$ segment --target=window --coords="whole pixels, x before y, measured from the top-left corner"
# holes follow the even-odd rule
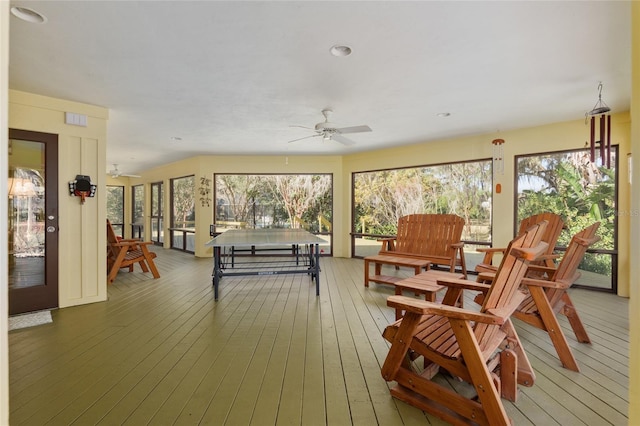
[[[597,233],[601,239],[590,248],[580,266],[581,276],[576,285],[589,288],[617,292],[617,186],[618,178],[617,158],[618,146],[613,146],[612,150],[611,169],[590,162],[588,150],[577,150],[537,154],[516,157],[517,173],[516,203],[517,226],[521,219],[540,212],[549,211],[559,214],[563,217],[567,227],[558,239],[557,248],[560,252],[567,246],[572,236],[582,229],[597,221],[602,222]]]
[[[171,218],[170,222],[171,248],[177,249],[190,252],[195,252],[195,176],[189,176],[171,179]]]
[[[111,223],[114,230],[117,236],[124,237],[124,186],[107,186],[107,218]]]
[[[164,224],[163,223],[163,182],[155,182],[150,184],[151,199],[150,197],[151,207],[151,213],[150,217],[151,227],[151,240],[157,245],[162,245],[164,240],[163,229]]]
[[[132,210],[131,214],[132,222],[132,238],[144,239],[143,225],[144,223],[144,185],[136,185],[132,187],[132,204],[131,202]]]
[[[333,183],[331,174],[292,174],[260,175],[214,174],[215,201],[214,206],[214,219],[217,232],[223,232],[229,229],[246,228],[301,228],[327,239],[327,244],[320,247],[322,254],[331,254],[331,248],[333,203],[332,199]]]
[[[353,197],[352,252],[356,258],[378,253],[380,246],[377,238],[396,235],[398,219],[408,214],[425,213],[457,214],[465,219],[466,225],[462,238],[468,245],[464,248],[470,252],[467,258],[467,269],[472,270],[481,259],[473,249],[478,245],[489,245],[491,241],[491,215],[492,167],[490,159],[476,161],[407,168],[352,173]]]

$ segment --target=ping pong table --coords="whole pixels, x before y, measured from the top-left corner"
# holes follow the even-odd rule
[[[214,289],[214,299],[217,300],[219,283],[223,276],[271,275],[282,274],[297,274],[304,273],[310,275],[312,282],[315,278],[316,290],[316,295],[319,295],[320,254],[319,245],[327,242],[303,229],[235,229],[223,232],[206,243],[206,247],[213,247],[214,257],[214,266],[212,276],[212,282]],[[289,246],[291,260],[239,262],[235,260],[234,256],[226,253],[227,248],[233,252],[239,247],[252,247],[264,249],[275,249]],[[228,259],[233,259],[231,265]]]

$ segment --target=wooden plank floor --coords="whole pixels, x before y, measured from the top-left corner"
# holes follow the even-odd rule
[[[394,293],[391,287],[373,284],[367,290],[363,285],[363,263],[362,259],[322,258],[321,296],[315,297],[315,287],[306,275],[280,275],[222,278],[219,301],[214,302],[210,278],[212,259],[198,259],[186,253],[157,249],[161,279],[154,280],[147,274],[121,272],[108,292],[109,301],[54,311],[52,324],[10,332],[10,420],[12,425],[166,425],[440,425],[444,423],[390,397],[388,387],[379,372],[389,347],[380,333],[394,317],[394,311],[386,306],[386,297]],[[522,388],[517,404],[504,401],[507,411],[517,425],[627,425],[628,393],[628,300],[614,295],[573,289],[572,295],[594,344],[577,344],[565,318],[560,319],[583,372],[577,373],[562,369],[546,334],[516,321],[518,331],[536,371],[537,381],[532,388]],[[445,377],[437,378],[455,387],[467,386]]]

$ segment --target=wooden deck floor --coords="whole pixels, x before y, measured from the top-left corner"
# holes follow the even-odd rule
[[[197,259],[183,252],[157,250],[161,278],[155,281],[145,274],[121,272],[109,291],[109,301],[54,311],[52,324],[10,332],[10,420],[12,425],[144,425],[182,424],[187,425],[438,425],[444,423],[392,398],[379,372],[389,346],[380,334],[395,314],[385,303],[393,288],[374,284],[366,290],[363,285],[363,261],[358,259],[322,258],[321,296],[315,297],[315,287],[306,275],[281,275],[222,278],[220,299],[214,303],[210,277],[212,259]],[[517,425],[627,425],[628,396],[628,300],[612,295],[573,289],[572,295],[594,343],[590,345],[578,344],[569,330],[565,330],[583,371],[577,374],[562,368],[545,333],[515,321],[538,378],[534,387],[522,388],[517,404],[504,401],[507,411]]]

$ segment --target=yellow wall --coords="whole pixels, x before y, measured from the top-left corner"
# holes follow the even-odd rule
[[[106,238],[105,225],[106,217],[104,184],[105,186],[106,127],[108,112],[105,108],[31,94],[12,90],[9,94],[9,127],[19,129],[58,134],[59,168],[58,200],[59,204],[59,307],[64,307],[106,300]],[[77,174],[89,175],[98,186],[97,197],[87,199],[83,206],[79,199],[68,194],[68,182],[74,180]],[[88,127],[83,127],[65,124],[65,111],[88,115]]]
[[[344,181],[344,174],[342,170],[342,158],[337,156],[200,156],[158,167],[143,173],[141,179],[130,179],[131,184],[145,183],[145,194],[149,194],[148,188],[150,183],[160,181],[164,182],[165,235],[168,235],[169,190],[171,178],[194,175],[196,179],[196,188],[200,188],[200,178],[205,177],[213,180],[213,173],[252,173],[256,174],[283,173],[328,173],[333,174],[334,200],[342,200],[345,192],[350,185],[349,181]],[[196,232],[196,256],[203,257],[212,257],[212,248],[205,248],[205,243],[210,239],[208,231],[209,225],[213,223],[213,203],[208,207],[201,204],[197,195],[196,210],[196,228],[203,231]],[[348,257],[349,241],[341,236],[349,233],[348,221],[339,220],[334,220],[334,255],[338,257]],[[334,218],[350,216],[349,204],[334,202]],[[149,209],[145,209],[145,229],[149,229]],[[165,238],[165,247],[169,246],[168,238]],[[211,190],[213,193],[213,182],[211,182]],[[148,203],[148,195],[144,201]]]
[[[505,166],[504,174],[494,176],[494,184],[501,183],[502,193],[493,193],[493,202],[494,216],[494,244],[504,246],[512,239],[514,230],[514,162],[517,155],[583,148],[590,132],[583,118],[570,122],[556,123],[537,127],[419,144],[343,156],[200,156],[162,166],[143,173],[141,179],[131,179],[131,183],[148,183],[162,180],[165,184],[165,212],[169,212],[169,179],[189,175],[195,175],[197,188],[201,177],[212,177],[214,173],[331,173],[334,177],[334,257],[350,257],[351,189],[351,177],[353,172],[492,158],[492,139],[501,138],[506,141],[504,145]],[[631,215],[623,212],[630,212],[630,186],[627,179],[627,154],[630,149],[630,121],[628,112],[612,115],[612,143],[619,146],[619,212],[619,218],[618,295],[629,297],[629,228]],[[196,228],[204,232],[196,232],[196,256],[206,257],[212,255],[211,250],[203,247],[209,239],[207,230],[212,222],[212,207],[204,207],[196,203]],[[168,247],[169,242],[166,238],[164,246]],[[147,216],[145,228],[149,225]]]
[[[640,425],[640,289],[638,285],[638,277],[640,277],[640,262],[638,261],[640,253],[640,224],[637,213],[631,222],[630,231],[630,251],[633,262],[629,262],[630,299],[629,310],[630,338],[629,371],[630,384],[629,391],[629,425]],[[640,212],[640,2],[632,2],[632,38],[631,42],[632,50],[632,83],[631,106],[631,149],[633,156],[633,177],[630,212]]]
[[[513,238],[514,226],[514,157],[521,154],[538,153],[583,148],[589,136],[589,129],[583,118],[575,121],[557,123],[530,128],[467,137],[350,155],[344,158],[344,172],[349,175],[353,172],[409,166],[416,166],[461,161],[492,158],[492,140],[500,138],[505,140],[504,149],[505,164],[504,174],[494,176],[493,212],[493,243],[497,246],[504,246]],[[629,235],[630,215],[623,212],[630,212],[629,195],[630,186],[627,179],[628,168],[626,158],[630,148],[630,121],[628,112],[612,115],[612,144],[619,144],[619,203],[618,210],[623,213],[619,216],[619,236],[618,295],[629,296]],[[495,193],[495,186],[498,182],[502,185],[502,190],[500,194]],[[346,217],[344,226],[348,226],[350,218]]]

